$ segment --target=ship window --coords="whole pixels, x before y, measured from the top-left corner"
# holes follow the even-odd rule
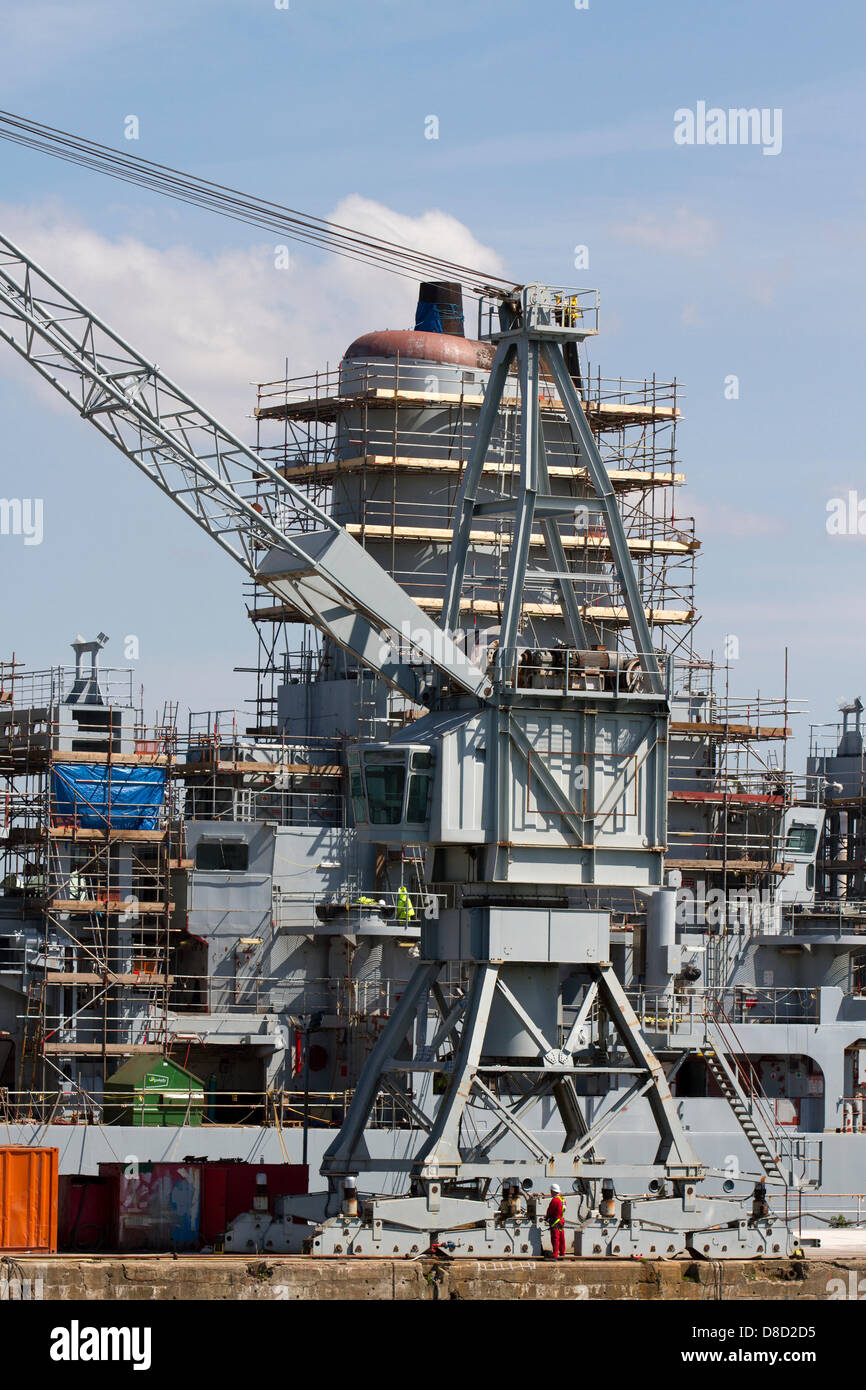
[[[796,853],[811,854],[814,850],[817,838],[817,829],[813,826],[798,824],[793,824],[789,829],[786,841],[786,849],[791,852]]]
[[[234,840],[221,840],[217,841],[203,840],[196,846],[195,869],[214,871],[246,871],[248,867],[249,853],[249,845],[245,842]]]
[[[365,756],[365,773],[370,824],[393,825],[398,824],[402,821],[403,802],[406,780],[406,753],[390,754],[378,752]]]

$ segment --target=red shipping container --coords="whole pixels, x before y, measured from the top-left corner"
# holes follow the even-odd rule
[[[59,1247],[60,1251],[101,1252],[111,1248],[110,1186],[105,1179],[92,1175],[61,1175],[59,1181]]]
[[[0,1252],[9,1253],[17,1252],[52,1253],[57,1250],[58,1198],[58,1149],[11,1145],[0,1147]]]
[[[266,1176],[270,1211],[274,1215],[274,1197],[282,1195],[296,1195],[308,1192],[309,1168],[305,1164],[254,1164],[218,1160],[201,1164],[201,1213],[199,1233],[202,1244],[211,1246],[236,1216],[253,1208],[253,1197],[263,1189],[258,1187],[256,1175],[263,1172]]]

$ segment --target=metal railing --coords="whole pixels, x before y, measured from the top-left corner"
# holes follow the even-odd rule
[[[292,411],[300,407],[314,412],[318,403],[324,409],[340,403],[340,399],[366,395],[373,391],[405,391],[438,405],[443,395],[458,404],[462,397],[478,407],[486,382],[487,370],[483,368],[461,368],[450,364],[416,363],[395,356],[392,360],[355,358],[345,360],[335,369],[261,383],[257,387],[259,412],[282,408]],[[588,371],[584,391],[585,409],[620,406],[670,412],[683,395],[678,383],[658,381],[652,378],[629,379],[603,377]],[[591,327],[597,310],[596,291],[579,291],[584,324]],[[559,395],[551,379],[542,376],[539,387],[540,399],[554,406],[559,405]],[[505,405],[519,403],[517,376],[512,374],[505,385]],[[490,305],[492,313],[498,313],[499,303]]]
[[[76,665],[59,665],[41,670],[31,670],[23,666],[17,669],[13,679],[8,679],[7,686],[12,695],[12,704],[16,712],[32,708],[56,709],[70,694],[76,682]],[[103,705],[88,707],[105,711],[108,707],[136,708],[134,693],[135,671],[130,667],[120,668],[99,666],[95,677],[103,700]],[[90,670],[88,666],[82,669],[82,680],[90,679]]]
[[[721,1008],[729,1021],[734,1024],[763,1023],[819,1023],[819,989],[792,987],[762,987],[736,986],[712,992],[717,1008]]]
[[[155,1115],[162,1113],[163,1123],[175,1126],[179,1117],[195,1127],[213,1125],[233,1127],[255,1126],[288,1130],[303,1128],[306,1116],[311,1128],[336,1128],[342,1125],[355,1092],[353,1088],[331,1091],[311,1090],[305,1107],[303,1090],[213,1090],[206,1086],[190,1095],[173,1092],[169,1108],[161,1103],[158,1091],[146,1100],[148,1118],[143,1118],[141,1108],[122,1096],[97,1087],[82,1088],[72,1083],[63,1083],[54,1089],[0,1090],[0,1124],[94,1124],[112,1126],[152,1127]],[[409,1128],[407,1108],[391,1095],[379,1095],[366,1127],[389,1129]]]
[[[360,926],[372,917],[379,917],[385,922],[417,929],[423,919],[434,920],[448,906],[453,904],[453,893],[410,887],[407,882],[403,887],[388,888],[345,885],[336,891],[304,892],[276,891],[273,900],[273,920],[276,928],[299,930],[303,924],[308,932],[311,917],[324,927],[333,922],[353,922]]]
[[[866,935],[866,900],[823,900],[800,911],[794,905],[782,905],[781,928],[784,933],[794,935],[830,934],[840,937],[847,935]]]
[[[816,989],[754,987],[737,986],[729,989],[697,990],[690,993],[654,993],[643,990],[627,992],[643,1031],[662,1034],[672,1039],[678,1035],[703,1036],[707,1030],[707,1024],[715,1019],[721,1009],[732,1023],[817,1023],[819,1019],[819,995]]]
[[[331,790],[326,787],[287,789],[219,786],[212,783],[200,786],[188,786],[184,800],[184,818],[188,821],[220,821],[248,823],[266,820],[282,825],[321,825],[343,828],[347,825],[346,802],[341,790]],[[300,774],[291,780],[299,781],[312,774]],[[263,769],[262,777],[271,776]]]
[[[544,287],[550,292],[550,314],[553,324],[559,327],[573,328],[584,334],[597,334],[600,305],[600,291],[559,286]],[[488,295],[483,293],[479,296],[477,333],[479,338],[487,338],[502,331],[504,324],[510,324],[511,320],[507,303],[500,295]],[[525,292],[521,292],[514,297],[519,300]]]

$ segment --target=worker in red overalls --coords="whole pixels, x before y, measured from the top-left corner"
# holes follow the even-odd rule
[[[560,1187],[554,1183],[551,1187],[551,1199],[547,1208],[546,1217],[551,1233],[552,1253],[554,1260],[565,1256],[564,1205]]]

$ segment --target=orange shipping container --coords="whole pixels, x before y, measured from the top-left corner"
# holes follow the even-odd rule
[[[58,1149],[21,1146],[0,1146],[0,1253],[25,1252],[51,1253],[57,1250],[58,1188]]]

